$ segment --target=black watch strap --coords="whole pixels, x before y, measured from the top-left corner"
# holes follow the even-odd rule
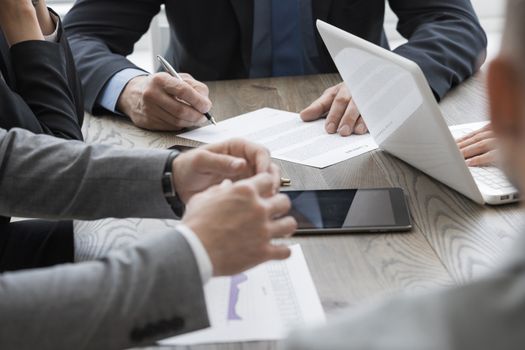
[[[173,184],[173,170],[172,165],[174,160],[179,156],[181,152],[177,150],[173,150],[169,155],[166,161],[162,177],[162,187],[164,195],[167,201],[170,205],[172,209],[177,217],[182,218],[185,210],[185,205],[180,199]]]

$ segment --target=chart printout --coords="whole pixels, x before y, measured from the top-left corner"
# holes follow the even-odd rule
[[[246,272],[232,277],[213,278],[205,287],[205,294],[211,326],[209,328],[161,341],[160,345],[186,345],[264,340],[275,340],[284,338],[290,330],[304,325],[321,324],[325,321],[324,313],[300,246],[295,244],[292,248],[292,256],[286,261],[265,263]]]

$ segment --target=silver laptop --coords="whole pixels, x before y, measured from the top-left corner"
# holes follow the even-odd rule
[[[504,174],[496,168],[468,168],[448,127],[424,75],[416,63],[321,21],[317,21],[317,27],[336,65],[373,137],[380,148],[406,162],[478,203],[496,205],[518,201],[519,197],[517,191],[505,178]]]

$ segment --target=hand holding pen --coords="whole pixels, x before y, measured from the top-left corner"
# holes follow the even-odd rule
[[[178,73],[166,59],[159,55],[157,55],[157,58],[160,62],[163,67],[167,72],[181,81],[183,81],[182,77],[178,74]],[[217,124],[214,118],[207,112],[203,114],[207,119],[210,122],[215,125],[217,125]]]
[[[194,79],[189,74],[180,74],[183,79],[182,81],[170,73],[162,72],[150,74],[136,70],[131,74],[136,76],[129,81],[118,98],[116,110],[128,116],[135,125],[148,130],[169,131],[177,131],[184,128],[196,126],[203,122],[205,113],[210,111],[212,104],[208,96],[209,91],[206,85]]]

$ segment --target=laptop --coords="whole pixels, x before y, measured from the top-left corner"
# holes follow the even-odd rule
[[[477,168],[468,168],[466,163],[445,120],[423,73],[416,63],[337,28],[318,19],[317,27],[338,69],[365,121],[372,136],[381,149],[404,161],[469,198],[479,204],[499,205],[519,201],[519,193],[506,179],[503,173],[495,167]]]

